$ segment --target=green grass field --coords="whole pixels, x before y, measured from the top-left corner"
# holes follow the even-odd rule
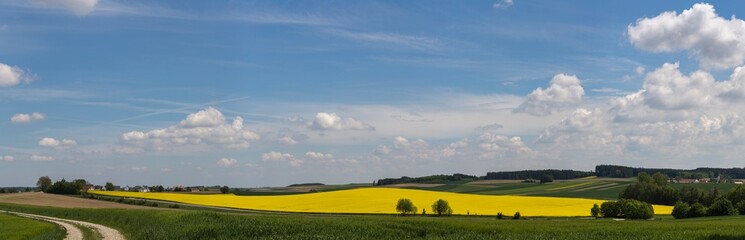
[[[319,239],[390,239],[413,238],[436,239],[601,239],[605,240],[626,239],[745,239],[745,232],[741,231],[745,224],[744,216],[675,220],[669,217],[663,217],[656,220],[618,221],[607,219],[549,218],[518,220],[497,220],[492,217],[420,217],[345,215],[318,215],[234,214],[203,211],[132,210],[116,209],[107,210],[95,209],[67,209],[0,204],[0,209],[4,209],[86,221],[103,224],[120,230],[129,239]]]
[[[0,212],[0,239],[7,240],[19,240],[36,239],[40,240],[55,239],[63,239],[67,233],[55,224],[16,216]]]

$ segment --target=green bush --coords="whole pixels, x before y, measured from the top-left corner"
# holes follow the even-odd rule
[[[410,199],[403,198],[398,200],[396,207],[396,211],[400,213],[404,216],[407,214],[414,214],[417,212],[417,208]]]
[[[736,215],[737,211],[730,200],[724,198],[720,198],[720,199],[715,200],[710,207],[709,207],[707,212],[709,216],[725,216]]]
[[[601,208],[600,210],[602,217],[607,217],[605,218],[613,217],[617,217],[621,215],[621,211],[620,210],[619,205],[614,202],[610,201],[608,201],[601,204]]]
[[[504,216],[502,212],[498,212],[496,216],[496,218],[501,220],[502,218],[503,220]]]
[[[745,199],[744,201],[740,201],[736,206],[740,215],[745,215]]]
[[[698,203],[691,204],[690,209],[690,210],[686,216],[689,217],[693,218],[694,217],[701,217],[706,216],[707,212],[707,208],[703,205],[702,204],[697,202]]]
[[[181,207],[177,204],[173,204],[169,205],[169,208],[179,208]]]
[[[452,209],[449,205],[448,201],[441,199],[440,199],[431,205],[433,212],[437,213],[438,216],[447,215],[449,215],[448,216],[452,214]]]
[[[596,204],[595,203],[591,209],[591,216],[594,217],[599,217],[600,215],[600,207]]]
[[[520,219],[521,217],[521,215],[519,211],[515,213],[513,217],[513,219]]]
[[[677,219],[687,218],[691,208],[690,205],[684,202],[679,201],[675,204],[673,209],[671,215]]]
[[[630,199],[622,199],[618,201],[611,201],[605,202],[601,204],[600,211],[604,218],[605,217],[629,218],[632,219],[648,219],[654,217],[654,211],[652,205],[648,203],[636,200]]]

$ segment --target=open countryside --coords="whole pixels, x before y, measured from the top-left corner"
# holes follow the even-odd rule
[[[419,203],[418,209],[426,209],[430,204],[438,199],[447,199],[453,209],[453,214],[464,215],[470,214],[495,215],[497,211],[509,213],[519,212],[524,216],[586,216],[592,204],[602,204],[602,200],[550,197],[498,196],[492,196],[439,192],[435,191],[383,188],[360,188],[358,189],[317,193],[274,196],[203,195],[170,193],[149,193],[94,191],[88,193],[111,196],[163,200],[173,202],[243,209],[289,212],[330,213],[396,214],[395,208],[391,207],[399,198],[410,198],[415,204]],[[667,206],[655,206],[655,214],[670,214],[673,207]]]
[[[0,240],[84,240],[367,239],[628,240],[745,240],[745,17],[745,3],[737,1],[546,1],[524,0],[452,1],[345,0],[341,1],[177,0],[0,0]]]

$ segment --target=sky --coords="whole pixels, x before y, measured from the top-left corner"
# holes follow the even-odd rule
[[[743,167],[745,135],[745,26],[743,4],[735,1],[542,1],[520,0],[463,1],[224,1],[56,0],[0,0],[0,186],[32,186],[40,176],[49,175],[53,180],[82,178],[96,184],[139,185],[227,185],[233,187],[283,186],[294,183],[369,183],[379,178],[461,173],[483,176],[486,172],[531,169],[560,169],[593,170],[597,164],[676,168],[715,167]]]

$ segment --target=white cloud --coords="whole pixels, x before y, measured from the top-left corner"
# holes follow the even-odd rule
[[[41,6],[45,6],[46,7],[63,9],[71,12],[78,16],[82,16],[86,15],[94,10],[99,0],[31,0]]]
[[[30,156],[30,160],[33,161],[51,161],[55,159],[51,156],[41,155],[39,155],[34,154]]]
[[[745,21],[735,18],[725,19],[717,15],[713,6],[706,3],[699,3],[679,14],[674,11],[662,13],[656,17],[638,19],[636,23],[629,25],[627,30],[629,39],[637,48],[654,52],[671,52],[686,50],[699,61],[704,68],[723,69],[743,64],[745,60]]]
[[[636,76],[637,75],[643,75],[645,73],[646,69],[642,66],[637,66],[635,69]]]
[[[74,140],[70,139],[66,139],[58,140],[53,138],[47,137],[41,139],[38,143],[40,146],[58,149],[66,149],[71,148],[77,146],[77,142]]]
[[[430,50],[439,48],[439,39],[425,37],[392,33],[370,32],[354,32],[345,30],[335,29],[333,30],[327,30],[332,34],[343,37],[360,41],[393,44],[408,47],[419,50]]]
[[[493,4],[493,8],[499,9],[502,8],[507,8],[513,6],[514,4],[513,0],[502,0]]]
[[[14,161],[15,158],[14,157],[9,155],[4,155],[6,156],[0,156],[0,161]]]
[[[21,83],[29,83],[35,79],[34,75],[31,74],[16,66],[11,66],[1,63],[0,64],[0,88],[4,87],[8,87],[15,86]]]
[[[575,75],[557,74],[552,79],[548,88],[538,88],[528,95],[526,100],[516,108],[513,111],[517,113],[528,113],[537,116],[546,116],[551,114],[556,111],[560,111],[581,102],[585,93],[580,81]]]
[[[144,172],[149,170],[150,169],[146,166],[133,166],[135,167],[131,167],[131,170],[135,172]]]
[[[367,123],[357,120],[353,118],[343,118],[339,117],[336,113],[331,113],[319,112],[311,123],[307,124],[309,128],[317,130],[363,130],[374,131],[375,127]]]
[[[272,151],[273,152],[263,153],[262,156],[262,160],[266,162],[286,162],[290,164],[291,166],[295,167],[299,166],[305,162],[301,159],[297,159],[294,155],[287,153]]]
[[[278,142],[285,145],[294,145],[298,143],[296,140],[289,136],[285,136],[278,139]]]
[[[220,158],[216,163],[218,166],[223,167],[229,167],[234,166],[238,164],[237,160],[233,158]]]
[[[45,115],[41,113],[37,112],[33,112],[35,113],[28,114],[22,113],[16,114],[10,118],[11,122],[16,123],[27,123],[33,121],[40,121],[45,119]]]
[[[306,157],[317,160],[332,159],[335,157],[331,154],[318,152],[314,152],[310,151],[312,152],[307,152],[305,153]]]
[[[189,115],[177,125],[171,126],[167,128],[156,129],[145,132],[137,131],[133,131],[125,133],[120,136],[121,145],[119,148],[121,153],[131,153],[140,152],[146,150],[161,151],[170,149],[177,146],[188,146],[215,145],[230,148],[244,148],[249,146],[251,142],[260,139],[260,136],[255,132],[245,129],[243,125],[243,119],[239,116],[234,118],[232,123],[227,122],[222,113],[216,109],[210,107],[206,109]]]

